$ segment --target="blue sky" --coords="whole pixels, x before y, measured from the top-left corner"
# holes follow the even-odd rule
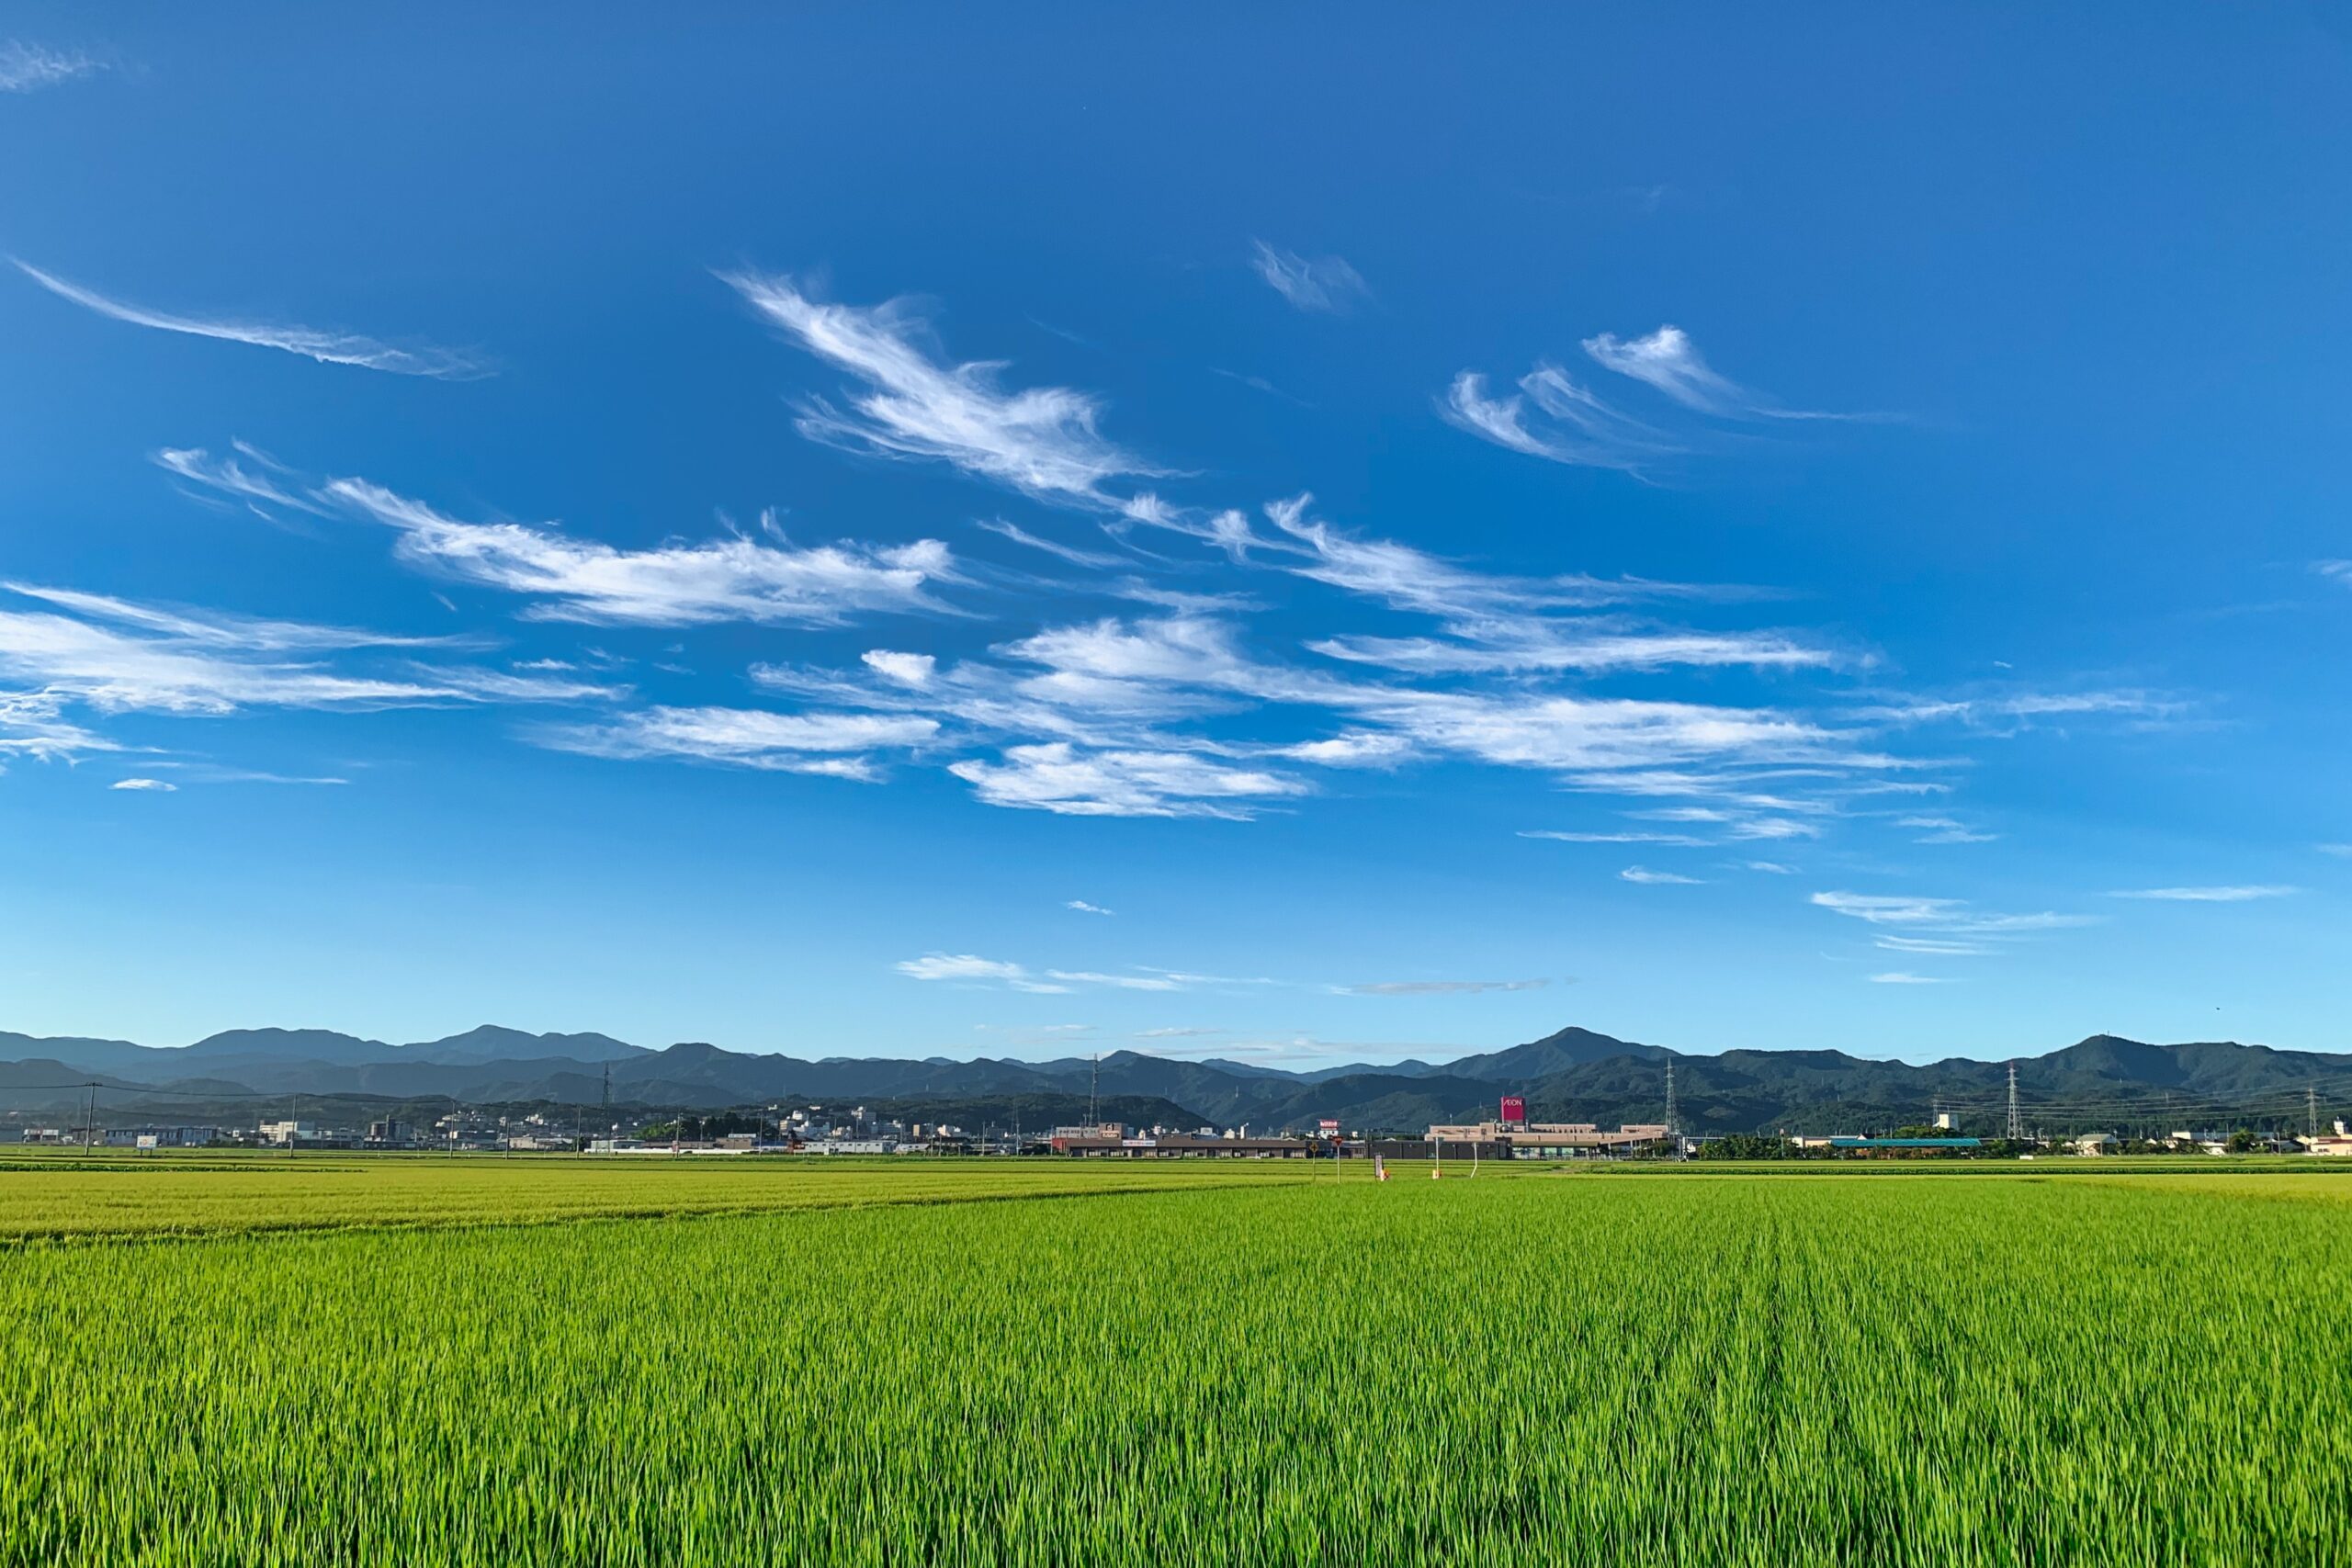
[[[1474,21],[1404,11],[849,8],[715,13],[669,30],[594,7],[541,21],[421,5],[368,24],[305,8],[9,7],[0,20],[0,1027],[175,1042],[264,1021],[422,1039],[484,1021],[792,1052],[1036,1055],[1125,1047],[1295,1064],[1490,1049],[1575,1023],[1684,1048],[1824,1046],[1915,1058],[2041,1051],[2095,1031],[2344,1049],[2351,538],[2342,457],[2352,110],[2346,29],[2307,7],[1833,7],[1798,29],[1734,6],[1536,7]]]

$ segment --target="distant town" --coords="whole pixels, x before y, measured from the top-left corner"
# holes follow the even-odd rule
[[[2300,1134],[2186,1128],[2157,1138],[2094,1132],[2051,1138],[1965,1136],[1951,1112],[1886,1133],[1688,1134],[1662,1122],[1604,1129],[1592,1123],[1531,1121],[1520,1097],[1502,1097],[1494,1120],[1430,1125],[1418,1136],[1344,1130],[1331,1118],[1308,1130],[1253,1131],[1250,1125],[1177,1127],[1101,1121],[1038,1128],[905,1120],[857,1106],[833,1110],[816,1105],[612,1121],[544,1111],[505,1115],[457,1110],[428,1122],[383,1117],[346,1125],[297,1117],[256,1120],[252,1125],[64,1122],[44,1126],[0,1122],[0,1143],[154,1153],[205,1149],[469,1154],[557,1153],[603,1156],[1055,1156],[1090,1158],[1366,1158],[1443,1160],[1931,1158],[2282,1154],[2352,1157],[2352,1129],[2343,1118]]]

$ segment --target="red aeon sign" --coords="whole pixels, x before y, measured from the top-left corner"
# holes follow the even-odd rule
[[[1320,1119],[1320,1130],[1327,1132],[1335,1132],[1339,1130],[1340,1124],[1337,1119]]]
[[[1505,1123],[1525,1123],[1526,1118],[1524,1100],[1521,1096],[1502,1097],[1500,1103],[1500,1121]]]

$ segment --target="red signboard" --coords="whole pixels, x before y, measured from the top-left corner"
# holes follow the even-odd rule
[[[1500,1121],[1506,1124],[1521,1124],[1527,1121],[1523,1097],[1510,1096],[1500,1099]]]
[[[1328,1132],[1337,1132],[1340,1128],[1340,1122],[1336,1119],[1320,1119],[1319,1126],[1321,1131]]]

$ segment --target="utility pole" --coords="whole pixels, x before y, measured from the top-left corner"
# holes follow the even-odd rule
[[[2007,1137],[2011,1143],[2024,1142],[2024,1130],[2018,1096],[2016,1065],[2013,1061],[2007,1067]]]
[[[2307,1088],[2307,1110],[2308,1124],[2307,1131],[2312,1140],[2316,1140],[2318,1120],[2316,1101],[2316,1091],[2315,1087]]]
[[[96,1081],[85,1085],[85,1106],[84,1151],[86,1156],[92,1149],[94,1133]]]
[[[1099,1111],[1099,1077],[1100,1055],[1099,1051],[1093,1055],[1090,1088],[1090,1126],[1096,1129],[1100,1127]]]

